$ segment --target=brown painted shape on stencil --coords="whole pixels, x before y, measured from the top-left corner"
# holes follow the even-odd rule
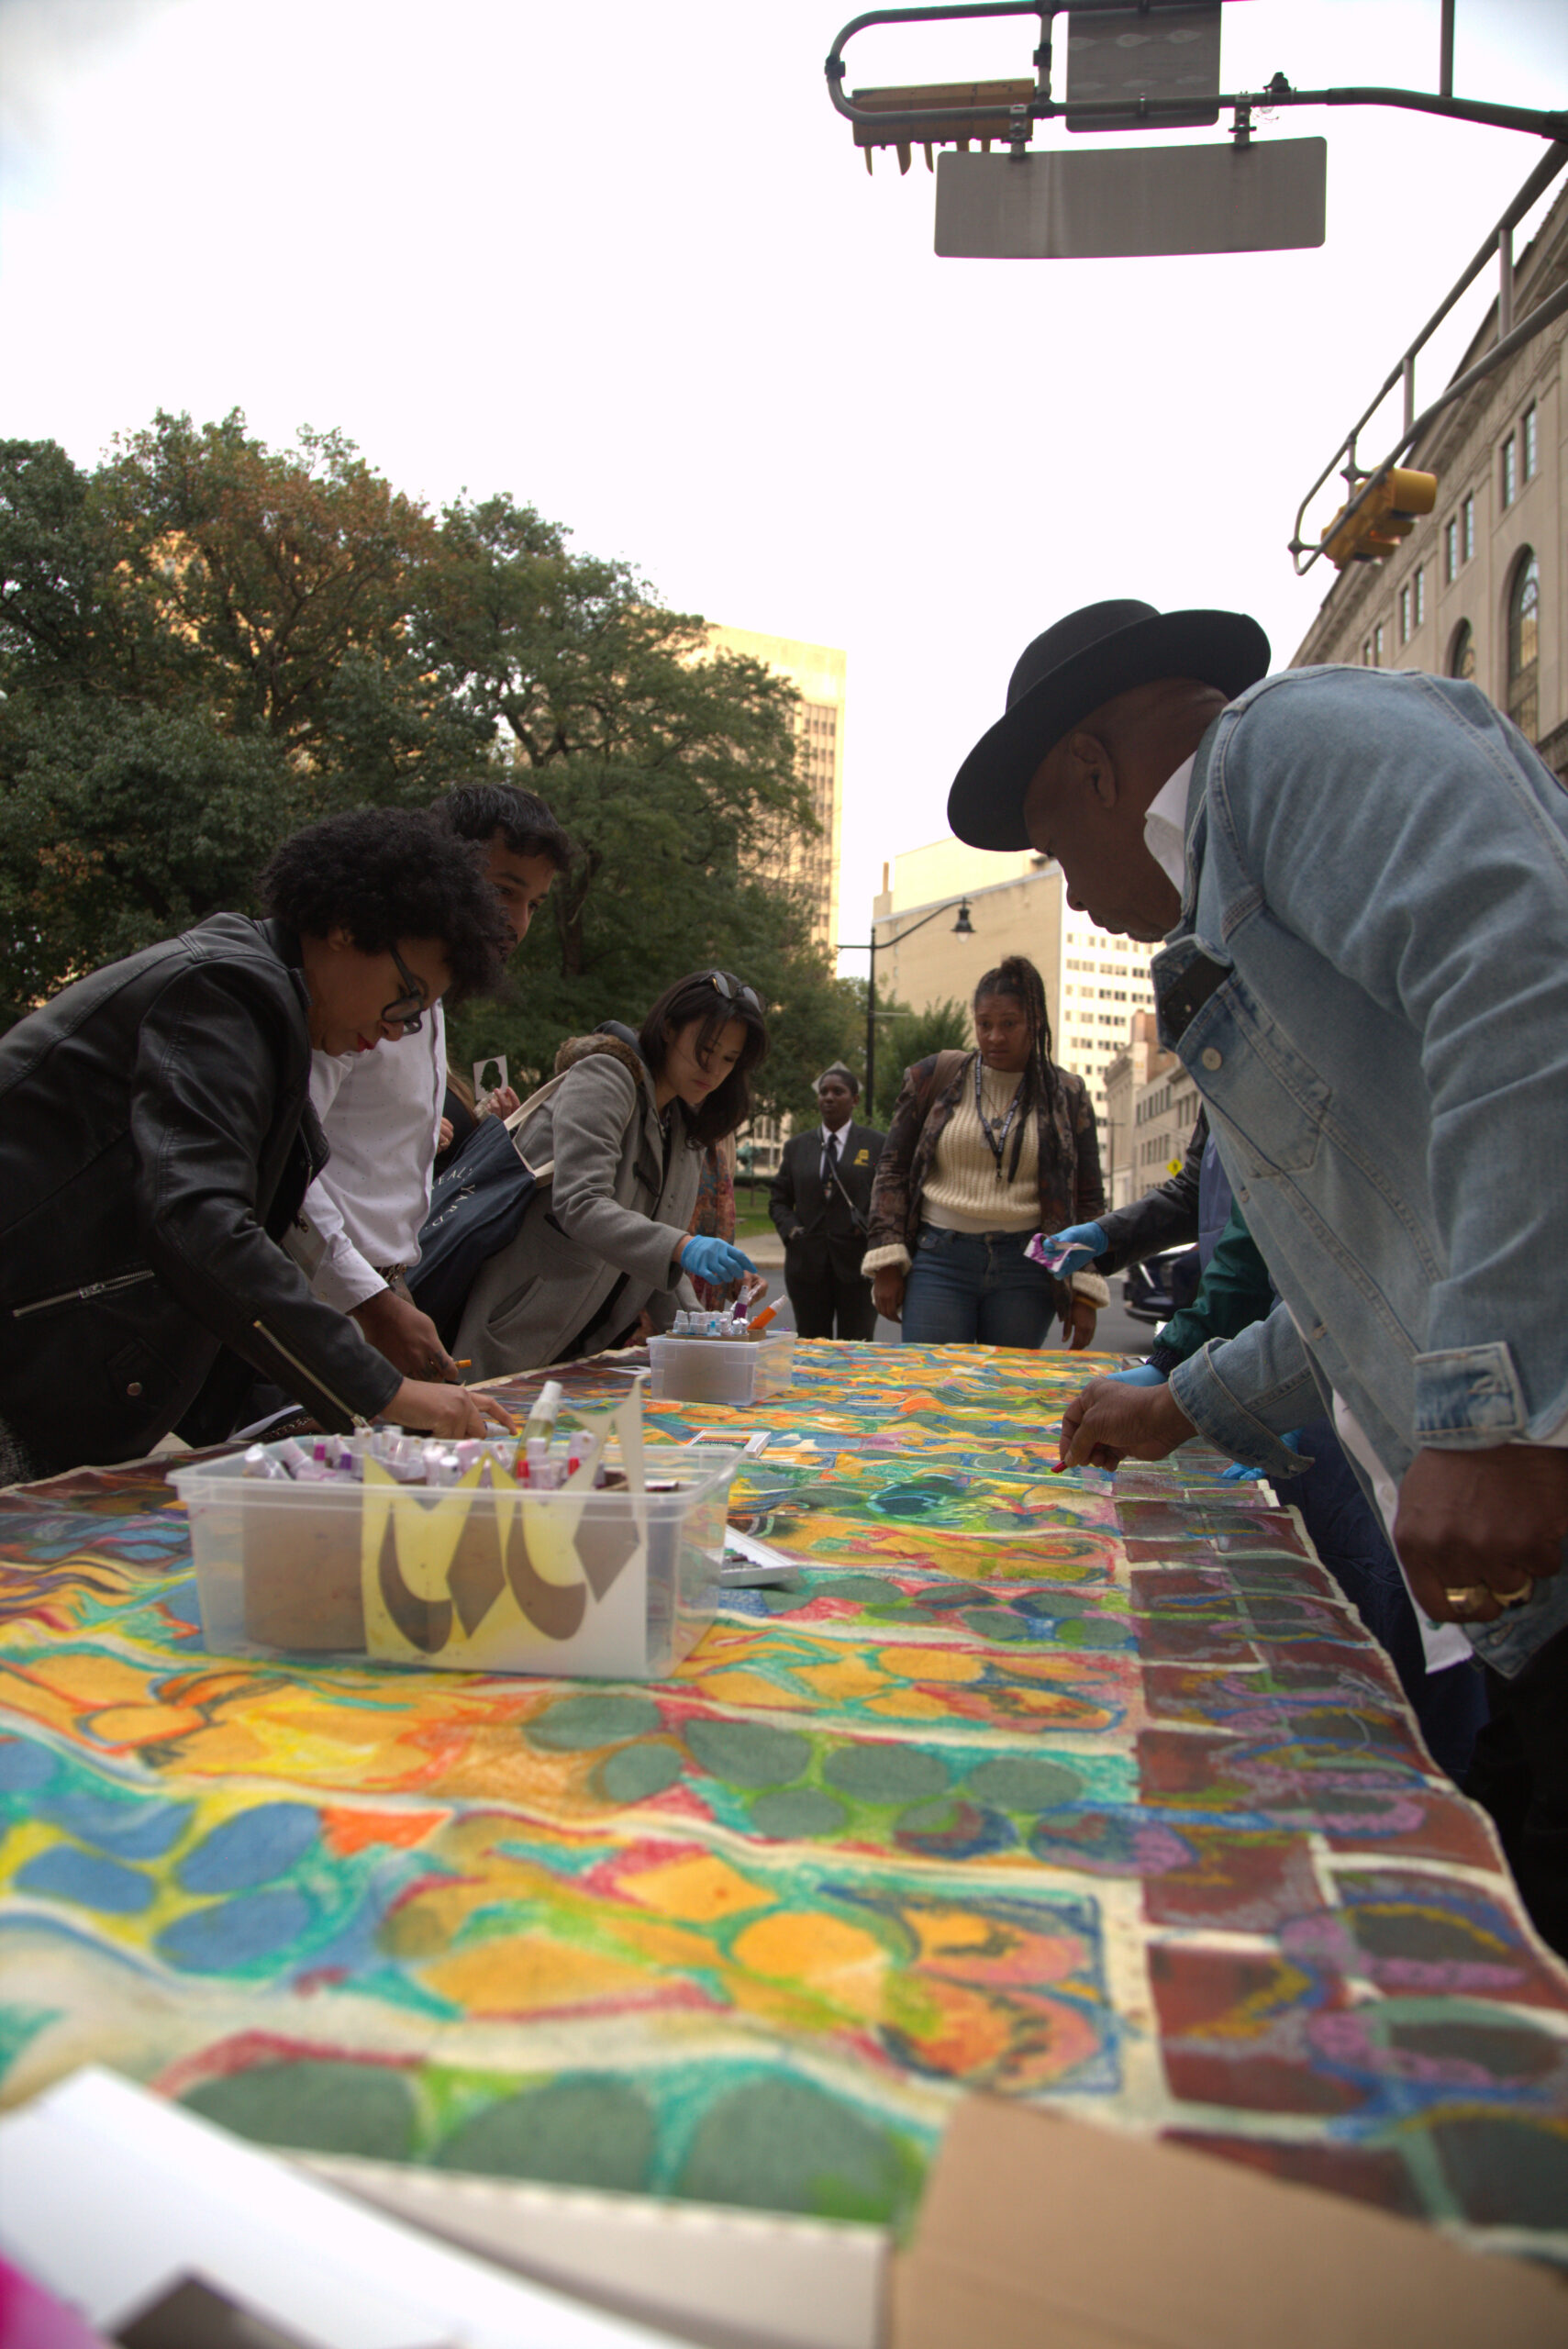
[[[419,1598],[405,1583],[397,1561],[395,1530],[395,1511],[388,1509],[378,1562],[378,1576],[382,1597],[396,1628],[411,1644],[426,1654],[438,1654],[450,1637],[454,1610],[450,1601],[428,1602]]]
[[[576,1539],[578,1555],[596,1600],[602,1600],[637,1551],[639,1533],[628,1514],[582,1521]]]
[[[494,1510],[474,1508],[467,1515],[448,1576],[448,1586],[464,1636],[471,1637],[506,1586]]]
[[[518,1604],[528,1620],[548,1638],[562,1641],[572,1638],[580,1628],[586,1611],[587,1595],[584,1584],[562,1585],[544,1580],[534,1569],[528,1553],[521,1509],[514,1515],[506,1550],[506,1573]]]

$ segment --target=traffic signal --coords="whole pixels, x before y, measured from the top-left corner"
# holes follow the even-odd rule
[[[932,147],[953,143],[967,150],[973,138],[987,151],[994,138],[1006,142],[1009,126],[999,119],[987,134],[977,133],[970,117],[974,108],[1028,108],[1035,94],[1035,83],[1027,79],[854,90],[850,100],[858,108],[891,117],[886,126],[856,123],[853,142],[864,151],[867,172],[873,169],[873,149],[890,146],[897,150],[901,172],[908,172],[914,144],[924,148],[928,168],[933,168]],[[910,121],[912,114],[923,117],[917,124]]]
[[[1372,483],[1351,512],[1342,506],[1333,518],[1323,541],[1323,552],[1340,570],[1351,562],[1381,560],[1396,552],[1418,518],[1433,512],[1437,495],[1437,476],[1433,473],[1396,466]]]

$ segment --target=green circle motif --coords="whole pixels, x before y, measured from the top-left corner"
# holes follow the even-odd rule
[[[1021,1756],[994,1758],[970,1770],[962,1782],[962,1792],[975,1801],[994,1805],[1012,1812],[1036,1813],[1075,1801],[1082,1793],[1082,1781],[1073,1770],[1048,1759]]]
[[[554,2184],[626,2191],[641,2189],[649,2176],[654,2148],[654,2119],[648,2102],[639,2091],[615,2079],[564,2078],[489,2106],[461,2125],[433,2153],[434,2165],[482,2175],[531,2179]]]
[[[685,1733],[686,1745],[695,1762],[709,1775],[738,1786],[749,1787],[782,1787],[802,1776],[812,1758],[810,1740],[798,1733],[749,1722],[700,1720],[689,1722]]]
[[[828,1598],[871,1602],[881,1601],[903,1602],[903,1596],[885,1576],[852,1572],[823,1573],[817,1569],[817,1595]]]
[[[751,2082],[724,2094],[706,2111],[695,2132],[677,2188],[684,2197],[723,2204],[883,2221],[896,2213],[910,2187],[892,2133],[866,2119],[850,2104],[802,2081],[776,2078]]]
[[[813,1840],[835,1833],[844,1826],[848,1815],[843,1805],[833,1797],[808,1787],[768,1791],[754,1798],[748,1809],[751,1822],[760,1834],[781,1841]]]
[[[1133,1644],[1131,1625],[1124,1619],[1093,1616],[1077,1618],[1063,1623],[1058,1633],[1059,1642],[1064,1646],[1088,1651],[1115,1651],[1124,1649]]]
[[[948,1766],[939,1755],[917,1749],[877,1743],[842,1746],[828,1755],[822,1773],[827,1783],[855,1800],[874,1804],[909,1804],[944,1792],[950,1783]]]
[[[304,2059],[250,2065],[227,2076],[198,2083],[179,2100],[190,2110],[254,2143],[308,2152],[406,2162],[414,2154],[415,2100],[406,2075],[384,2064]]]
[[[682,1760],[678,1749],[663,1742],[638,1741],[620,1748],[606,1757],[595,1775],[597,1787],[606,1800],[617,1803],[633,1804],[658,1795],[678,1781],[682,1774]]]
[[[1002,1607],[965,1609],[961,1617],[966,1627],[978,1637],[1004,1642],[1038,1642],[1043,1637],[1041,1628],[1012,1609]]]
[[[657,1731],[662,1724],[657,1705],[651,1698],[631,1696],[587,1695],[562,1698],[526,1727],[528,1742],[550,1751],[584,1751]]]

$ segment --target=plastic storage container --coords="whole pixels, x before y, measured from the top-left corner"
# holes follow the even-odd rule
[[[647,1341],[652,1372],[651,1399],[745,1405],[783,1393],[791,1386],[795,1335],[793,1330],[755,1341],[654,1337]]]
[[[205,1643],[217,1653],[369,1660],[494,1673],[620,1678],[662,1678],[689,1652],[713,1615],[725,1537],[728,1489],[742,1456],[732,1446],[656,1448],[643,1455],[651,1479],[669,1470],[677,1489],[527,1492],[509,1487],[273,1481],[243,1475],[240,1453],[173,1472],[172,1481],[188,1509]]]

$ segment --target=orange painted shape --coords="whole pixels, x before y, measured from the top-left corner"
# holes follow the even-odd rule
[[[384,1812],[330,1807],[322,1812],[322,1832],[329,1849],[336,1856],[347,1856],[375,1844],[400,1848],[410,1848],[447,1822],[445,1811]]]

